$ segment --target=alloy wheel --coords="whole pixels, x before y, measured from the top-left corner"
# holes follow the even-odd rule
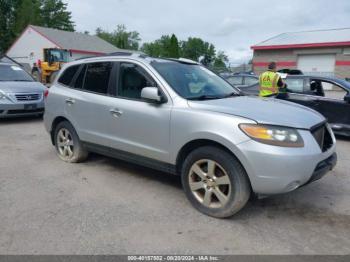
[[[61,158],[66,159],[64,160],[71,159],[74,155],[74,142],[71,133],[65,128],[61,128],[57,134],[57,146],[58,152]]]
[[[232,189],[231,182],[227,173],[217,162],[212,160],[207,159],[203,159],[194,163],[190,169],[188,179],[189,177],[189,186],[192,192],[192,193],[199,202],[206,207],[211,208],[219,208],[224,207],[230,198]]]

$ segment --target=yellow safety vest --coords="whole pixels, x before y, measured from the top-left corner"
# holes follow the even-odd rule
[[[277,73],[270,71],[266,71],[260,75],[259,80],[260,89],[259,96],[263,97],[268,96],[274,95],[279,93],[279,89],[277,84],[280,77]]]

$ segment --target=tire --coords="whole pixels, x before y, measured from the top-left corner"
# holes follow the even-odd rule
[[[244,169],[237,159],[232,155],[224,150],[213,146],[206,146],[194,150],[188,155],[183,164],[181,175],[183,188],[188,199],[193,206],[199,211],[207,215],[217,218],[224,218],[232,216],[244,207],[249,199],[251,192],[251,186],[247,175]]]
[[[83,146],[73,126],[67,121],[64,121],[59,123],[56,127],[54,132],[54,136],[55,146],[58,157],[62,160],[66,162],[72,163],[76,163],[84,161],[88,156],[88,152]]]

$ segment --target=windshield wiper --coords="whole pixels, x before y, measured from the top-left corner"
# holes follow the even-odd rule
[[[223,98],[234,97],[238,96],[242,96],[244,94],[233,92],[231,93],[230,93],[224,96]]]
[[[216,99],[220,99],[224,98],[222,96],[206,95],[200,95],[202,96],[192,97],[186,98],[189,100],[205,100]]]

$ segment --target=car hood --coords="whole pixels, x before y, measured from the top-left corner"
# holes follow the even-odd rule
[[[189,107],[196,109],[217,112],[239,116],[253,120],[260,124],[267,124],[291,127],[303,129],[309,129],[314,126],[325,120],[323,116],[317,112],[309,108],[290,102],[272,98],[263,98],[244,96],[234,97],[222,99],[199,101],[188,101]]]
[[[1,80],[0,85],[0,90],[6,93],[21,93],[40,92],[45,92],[43,91],[47,88],[44,85],[38,82],[26,82],[6,81],[2,82]]]

